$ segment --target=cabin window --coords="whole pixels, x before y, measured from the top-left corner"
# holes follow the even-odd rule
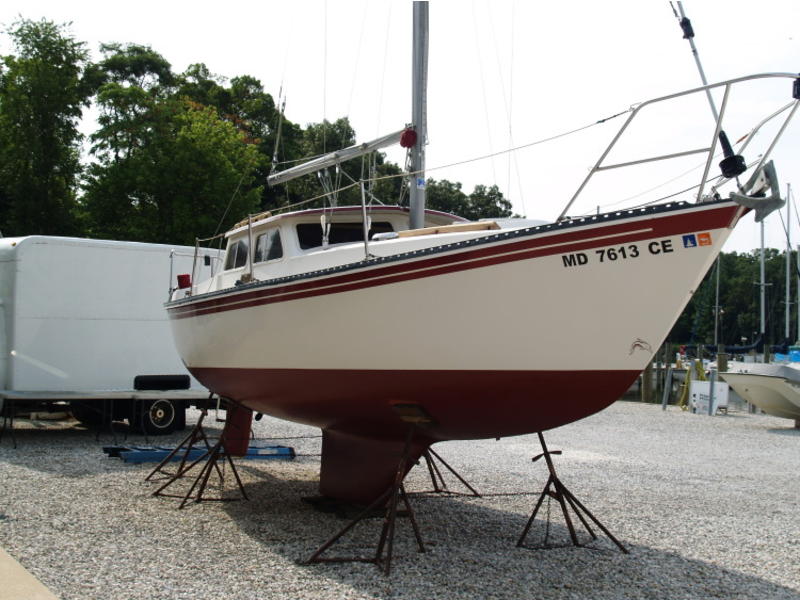
[[[335,222],[331,224],[328,243],[330,244],[349,243],[363,241],[363,223],[359,222]],[[322,246],[322,226],[318,223],[302,223],[297,225],[298,242],[302,250]],[[372,222],[370,234],[390,232],[394,231],[390,222]]]
[[[229,242],[226,256],[225,269],[228,270],[245,266],[247,262],[248,246],[247,242],[243,239]]]
[[[257,263],[281,258],[283,254],[279,230],[274,228],[258,236],[255,243],[254,256],[254,263]]]

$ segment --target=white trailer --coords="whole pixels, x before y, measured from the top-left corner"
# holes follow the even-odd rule
[[[208,396],[208,391],[189,375],[175,349],[163,304],[168,298],[177,275],[194,271],[197,278],[205,280],[218,265],[220,252],[204,248],[195,262],[193,247],[42,236],[0,239],[0,412],[7,415],[39,404],[67,403],[78,420],[96,424],[102,416],[126,419],[150,433],[165,433],[184,427],[186,405]]]

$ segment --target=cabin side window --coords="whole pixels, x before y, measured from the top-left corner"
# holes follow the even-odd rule
[[[335,222],[331,224],[328,242],[330,244],[349,243],[363,241],[363,223],[359,222]],[[322,246],[322,226],[317,223],[299,223],[297,227],[298,241],[301,249],[308,249]],[[370,234],[390,232],[394,231],[390,222],[371,222]]]
[[[279,230],[275,228],[259,235],[256,240],[254,251],[254,263],[264,262],[281,258],[283,253]]]
[[[246,240],[242,239],[229,242],[226,255],[225,270],[235,269],[245,266],[247,262],[248,246]]]

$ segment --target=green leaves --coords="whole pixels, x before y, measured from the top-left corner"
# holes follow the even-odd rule
[[[0,75],[0,211],[3,234],[8,235],[78,233],[75,215],[77,178],[80,172],[79,153],[81,137],[77,127],[83,106],[88,103],[91,87],[84,78],[88,57],[84,44],[76,41],[67,33],[67,27],[44,20],[36,22],[22,19],[14,23],[6,33],[13,41],[17,54],[2,57]]]
[[[720,292],[719,339],[721,343],[732,345],[743,344],[742,340],[752,343],[760,329],[760,250],[749,253],[722,253],[720,265]],[[714,340],[714,326],[716,274],[712,267],[681,316],[669,336],[669,340],[680,343],[700,343],[711,344]],[[765,251],[766,307],[766,341],[770,344],[776,344],[782,341],[785,335],[785,253],[768,247]],[[793,305],[790,315],[792,335],[796,335],[797,308]],[[795,285],[797,274],[793,266],[796,262],[796,253],[791,253],[791,286]]]
[[[255,170],[263,160],[254,146],[245,142],[244,135],[230,123],[221,119],[213,108],[198,106],[188,101],[173,98],[151,105],[135,121],[134,135],[128,138],[136,142],[120,149],[114,160],[93,165],[86,187],[85,202],[91,234],[98,237],[117,237],[124,233],[128,240],[193,244],[195,237],[206,237],[226,228],[244,215],[258,210],[261,188],[254,181]]]
[[[471,220],[478,220],[484,218],[500,218],[512,216],[512,204],[504,198],[496,185],[488,187],[478,184],[470,195],[466,195],[461,189],[461,182],[454,183],[447,180],[436,181],[429,178],[426,185],[426,204],[428,208],[453,213]]]

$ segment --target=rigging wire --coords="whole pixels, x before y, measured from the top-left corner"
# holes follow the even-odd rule
[[[503,106],[505,110],[508,132],[509,147],[513,147],[513,89],[514,43],[514,19],[516,3],[512,1],[510,47],[509,84],[508,94],[502,75],[502,68],[497,40],[497,36],[491,11],[489,13],[489,21],[492,34],[492,38],[503,101]],[[511,173],[513,160],[518,180],[518,189],[523,205],[523,213],[527,212],[525,206],[517,157],[516,153],[511,153],[507,158],[507,192],[511,195]]]
[[[516,15],[516,1],[512,1],[512,7],[511,30],[511,46],[510,69],[509,77],[510,83],[509,134],[509,145],[513,146],[512,122],[513,110],[514,73],[515,41],[516,37],[515,33]],[[518,156],[515,152],[512,156],[514,161],[514,167],[517,178],[518,191],[522,207],[523,216],[527,216],[527,208],[525,200],[525,194],[521,178],[521,172],[519,166]],[[511,193],[511,173],[510,175],[511,166],[509,163],[508,188],[509,196]]]
[[[323,42],[323,116],[322,127],[323,149],[323,154],[326,153],[326,132],[327,110],[327,87],[328,55],[328,2],[325,0],[324,5]]]
[[[481,36],[476,11],[475,0],[472,1],[472,10],[474,33],[474,39],[476,50],[476,63],[477,61],[482,94],[485,120],[489,149],[490,153],[493,152],[492,131],[490,123],[488,104],[485,79],[480,42]],[[492,159],[491,164],[493,178],[496,184],[498,178],[495,168],[495,161]]]
[[[356,77],[358,73],[361,56],[361,52],[368,9],[368,3],[364,1],[364,7],[356,53],[356,58],[354,62],[352,79],[351,81],[350,92],[348,100],[346,114],[349,115],[351,111],[354,92],[356,85]]]
[[[248,170],[244,169],[238,183],[218,223],[214,233],[212,239],[218,235],[235,199],[238,194],[244,179]]]
[[[392,10],[392,4],[388,2],[388,8],[384,38],[383,67],[381,70],[381,75],[380,84],[378,92],[378,107],[376,130],[376,137],[380,135],[383,103],[383,98],[385,83],[385,75],[387,71],[387,60],[388,54],[389,38]]]
[[[531,142],[473,158],[442,165],[426,169],[431,171],[454,167],[479,161],[539,145],[575,134],[606,122],[612,119],[619,117],[632,111],[634,107],[631,107],[626,110],[580,127]],[[414,175],[417,173],[411,173],[407,175]]]
[[[626,110],[573,129],[511,148],[472,158],[437,166],[425,168],[427,172],[445,169],[472,163],[535,146],[566,137],[605,123],[633,111],[633,106]],[[371,178],[373,182],[398,178],[405,179],[421,173],[423,171],[409,172],[406,164],[406,173],[385,175]],[[325,198],[327,194],[323,194],[295,203],[281,207],[275,210],[281,211],[300,206]],[[339,192],[358,186],[358,182],[343,187],[337,190]]]

